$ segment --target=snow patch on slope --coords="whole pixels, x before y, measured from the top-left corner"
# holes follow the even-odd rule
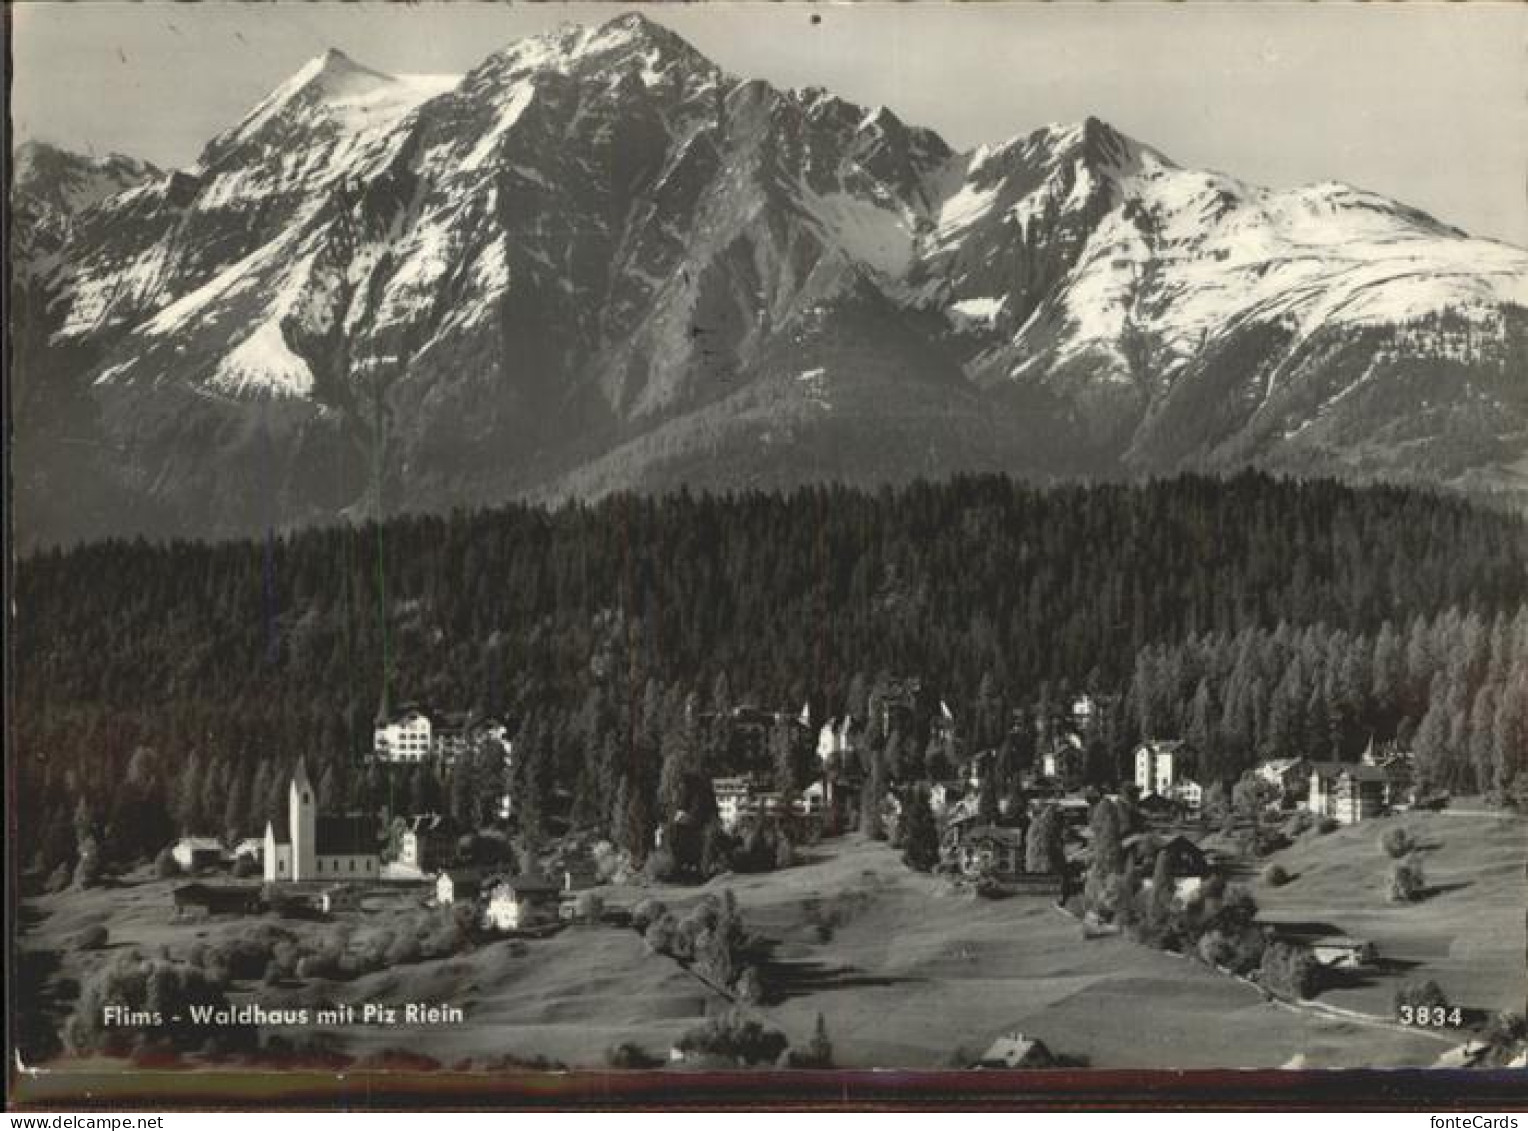
[[[460,165],[463,170],[477,170],[491,158],[504,135],[514,126],[534,98],[535,89],[533,84],[526,82],[515,85],[493,125]]]
[[[804,202],[808,210],[818,222],[828,243],[841,249],[852,260],[866,265],[888,278],[901,278],[910,269],[915,257],[915,236],[913,220],[906,212],[879,204],[850,194],[839,192],[826,195],[809,194]]]
[[[221,361],[210,382],[211,386],[236,395],[264,392],[274,395],[306,397],[311,391],[314,377],[307,363],[290,349],[281,328],[280,319],[273,317],[263,323],[247,338]]]

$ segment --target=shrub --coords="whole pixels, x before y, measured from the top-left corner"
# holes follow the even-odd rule
[[[1415,851],[1417,843],[1404,828],[1397,827],[1387,830],[1380,838],[1380,848],[1393,859],[1400,859],[1409,855]]]
[[[1436,981],[1430,979],[1421,983],[1408,982],[1396,990],[1393,1001],[1398,1015],[1405,1005],[1417,1009],[1447,1008],[1450,1004],[1446,995]]]
[[[1322,816],[1317,820],[1315,828],[1318,834],[1322,835],[1326,835],[1336,831],[1339,826],[1337,821],[1333,818],[1329,816]]]
[[[154,861],[154,872],[157,877],[163,879],[173,878],[181,875],[182,869],[170,850],[167,846],[157,854]]]
[[[1293,999],[1305,999],[1313,996],[1318,987],[1319,968],[1306,948],[1280,942],[1274,942],[1267,945],[1262,954],[1258,977],[1260,984],[1269,992]]]
[[[1486,1063],[1502,1067],[1528,1049],[1528,1017],[1520,1013],[1503,1012],[1494,1016],[1481,1033],[1481,1039],[1488,1049]]]
[[[765,991],[762,978],[756,966],[749,966],[744,969],[735,986],[735,993],[741,1002],[751,1005],[759,1005],[763,1000]]]
[[[670,912],[664,911],[649,924],[644,933],[644,944],[652,954],[673,956],[675,952],[675,944],[679,934],[679,924],[677,918]]]
[[[742,1066],[774,1063],[788,1046],[788,1041],[780,1031],[770,1028],[733,1010],[719,1017],[710,1018],[702,1025],[691,1029],[680,1037],[675,1047],[688,1058],[697,1057]]]
[[[108,929],[103,924],[96,924],[80,930],[74,937],[74,945],[77,949],[86,950],[100,950],[107,946],[109,935]]]
[[[1271,887],[1280,887],[1290,882],[1291,876],[1281,865],[1273,864],[1264,869],[1262,876],[1264,883]]]
[[[648,1052],[640,1046],[631,1042],[623,1042],[606,1050],[605,1059],[608,1066],[615,1069],[649,1069],[659,1067],[664,1063],[663,1059]]]
[[[1423,895],[1425,888],[1425,877],[1422,864],[1418,856],[1412,855],[1394,865],[1389,885],[1389,897],[1391,901],[1404,903],[1419,900]]]
[[[641,900],[633,909],[631,915],[632,926],[637,930],[645,933],[650,925],[667,913],[666,905],[660,900],[653,898]]]
[[[205,1049],[225,1050],[252,1047],[255,1030],[243,1026],[211,1028],[194,1023],[192,1006],[227,1006],[227,999],[218,983],[204,971],[187,964],[128,955],[100,969],[83,988],[64,1033],[70,1049],[80,1054],[101,1053],[120,1055],[149,1051],[199,1051]],[[107,1024],[105,1008],[109,1004],[133,1011],[158,1012],[163,1023],[146,1027]]]
[[[260,864],[253,855],[245,854],[236,858],[233,869],[233,874],[238,878],[249,878],[260,874],[261,870]]]

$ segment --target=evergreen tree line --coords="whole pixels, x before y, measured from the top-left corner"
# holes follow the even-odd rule
[[[446,779],[425,768],[390,774],[360,762],[382,697],[496,713],[516,725],[516,764],[509,784],[521,824],[544,834],[569,816],[643,845],[679,804],[705,811],[702,779],[730,762],[724,713],[742,703],[811,714],[816,723],[847,710],[870,715],[894,676],[921,678],[925,702],[949,702],[967,748],[1004,744],[1010,761],[1033,755],[1008,733],[1015,708],[1039,720],[1084,688],[1108,701],[1095,755],[1107,773],[1139,735],[1183,734],[1228,772],[1267,752],[1352,754],[1371,733],[1382,740],[1410,728],[1441,782],[1501,788],[1520,765],[1528,547],[1521,519],[1425,492],[1246,476],[1038,489],[991,476],[872,493],[825,486],[784,495],[620,497],[551,510],[521,506],[216,544],[110,541],[32,555],[16,567],[14,742],[23,829],[46,866],[69,858],[85,829],[119,859],[155,849],[168,829],[255,834],[282,805],[291,765],[304,756],[326,806],[489,814],[503,768],[483,760]],[[916,719],[872,736],[883,777],[904,780],[929,764],[927,722]],[[811,753],[785,734],[766,745],[778,783],[801,785]]]

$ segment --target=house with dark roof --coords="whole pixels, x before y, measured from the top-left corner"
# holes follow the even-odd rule
[[[955,859],[962,873],[970,877],[990,876],[1002,881],[1024,871],[1024,832],[1020,829],[999,827],[990,825],[972,825],[960,828],[955,848]]]
[[[376,819],[363,815],[319,815],[316,794],[309,780],[304,763],[300,760],[289,787],[287,820],[282,823],[268,822],[265,834],[264,877],[268,883],[350,880],[375,878],[380,870],[380,838]]]
[[[451,868],[443,870],[438,874],[436,884],[436,902],[442,906],[448,906],[458,902],[466,902],[476,900],[486,889],[489,879],[481,869],[471,868]]]
[[[1311,763],[1306,809],[1318,816],[1329,817],[1344,825],[1375,817],[1388,808],[1393,776],[1382,767],[1353,763],[1323,761]]]

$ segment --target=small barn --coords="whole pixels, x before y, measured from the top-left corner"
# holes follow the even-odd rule
[[[997,1037],[983,1054],[974,1067],[1004,1069],[1032,1069],[1053,1067],[1056,1059],[1040,1040],[1016,1031]]]
[[[1377,948],[1367,940],[1343,937],[1314,941],[1309,948],[1313,959],[1321,966],[1332,969],[1356,969],[1371,965],[1377,960]]]
[[[172,894],[176,918],[192,914],[214,915],[219,914],[256,914],[264,909],[259,885],[222,885],[192,883],[177,886]]]

